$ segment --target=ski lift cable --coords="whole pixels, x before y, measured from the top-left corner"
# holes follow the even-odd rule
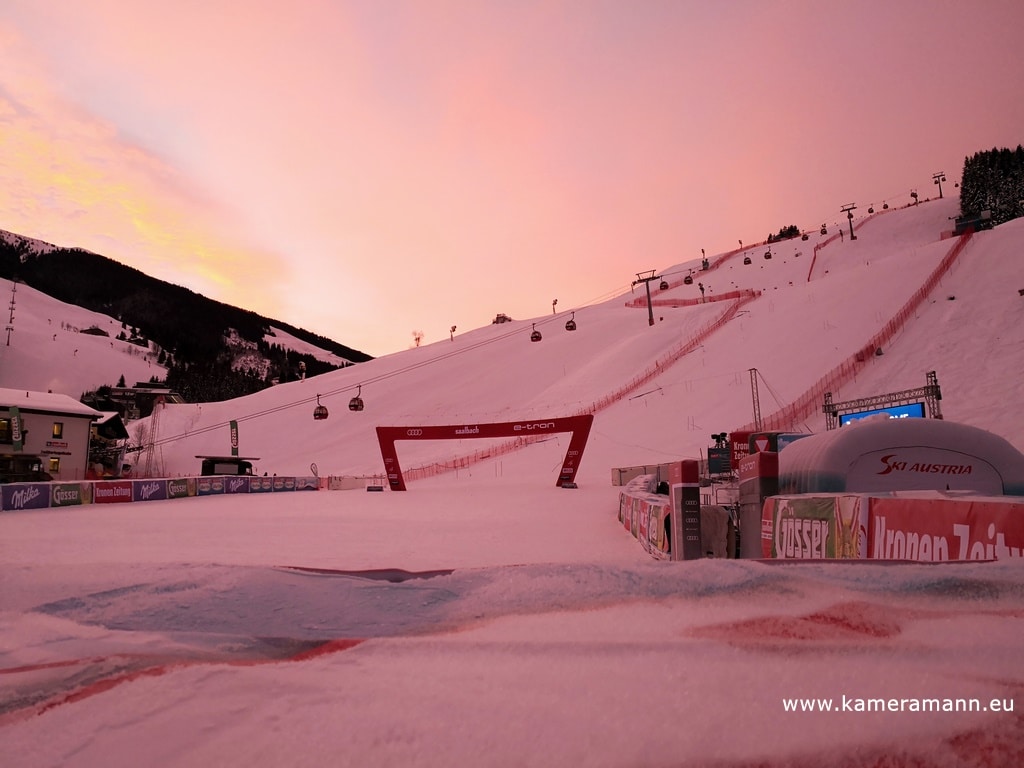
[[[427,360],[423,360],[364,380],[358,385],[378,383],[429,365],[503,340],[521,333],[524,329],[516,328],[499,336],[453,350]],[[222,429],[232,421],[241,422],[249,421],[293,408],[314,403],[316,396],[303,398],[225,421],[192,430],[186,433],[165,436],[154,442],[154,445],[165,445],[192,435],[197,435]],[[351,391],[352,385],[346,386],[320,393],[320,397],[327,397]],[[552,322],[554,318],[546,317],[536,323],[541,324]]]
[[[754,369],[757,371],[757,375],[763,383],[766,388],[772,396],[779,409],[786,407],[781,401],[778,395],[768,383],[759,369]]]
[[[418,369],[510,338],[524,332],[525,328],[515,328],[497,336],[464,346],[437,356],[408,365],[361,381],[360,385],[372,385]],[[223,429],[233,421],[241,423],[260,418],[301,406],[307,406],[316,400],[316,396],[309,396],[276,406],[178,434],[164,436],[153,442],[154,447],[166,445],[188,437]],[[607,292],[584,303],[571,310],[567,310],[555,315],[544,316],[536,321],[536,325],[543,325],[558,320],[560,316],[569,311],[573,312],[608,301],[625,293],[625,286]],[[329,397],[351,391],[353,384],[319,393],[321,397]]]

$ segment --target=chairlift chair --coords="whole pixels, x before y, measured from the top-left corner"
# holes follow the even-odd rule
[[[329,414],[328,409],[320,403],[320,395],[317,393],[317,404],[314,409],[313,416],[314,420],[324,420],[328,418]]]
[[[826,235],[827,233],[827,228],[825,224],[824,223],[821,227],[820,232],[821,235]]]
[[[772,257],[770,250],[769,250],[764,253],[764,259],[769,261]]]
[[[566,322],[565,327],[567,331],[574,331],[577,329],[577,325],[574,319],[574,310],[570,319]]]
[[[662,280],[660,284],[660,290],[664,291],[669,289],[669,284],[666,280]]]
[[[889,208],[888,204],[886,203],[884,203],[883,206],[883,210],[885,210]]]
[[[357,412],[364,410],[364,403],[361,397],[361,383],[357,390],[357,395],[350,399],[348,407],[350,411]]]
[[[535,328],[536,324],[534,323],[530,338],[531,342],[537,342],[541,341],[542,337],[542,333]]]
[[[875,212],[873,207],[869,207],[868,212],[869,214],[873,214]]]
[[[749,256],[745,256],[743,260],[743,264],[745,265],[749,265],[753,262]]]
[[[683,280],[684,284],[690,285],[693,283],[693,279],[691,275],[686,275]]]

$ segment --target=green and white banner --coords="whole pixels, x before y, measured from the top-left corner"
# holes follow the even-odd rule
[[[12,442],[12,451],[19,452],[23,450],[23,427],[18,406],[11,406],[9,410],[11,420]]]

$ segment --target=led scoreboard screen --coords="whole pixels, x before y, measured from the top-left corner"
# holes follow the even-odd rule
[[[878,414],[886,414],[891,418],[923,418],[925,415],[925,410],[924,403],[914,403],[910,404],[894,406],[855,413],[841,414],[839,417],[840,426],[871,416]]]

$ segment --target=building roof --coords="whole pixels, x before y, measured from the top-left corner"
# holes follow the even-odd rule
[[[38,412],[70,415],[96,419],[101,417],[101,412],[82,403],[66,395],[49,392],[39,392],[4,388],[0,388],[0,409],[9,409],[14,406],[25,412]]]

